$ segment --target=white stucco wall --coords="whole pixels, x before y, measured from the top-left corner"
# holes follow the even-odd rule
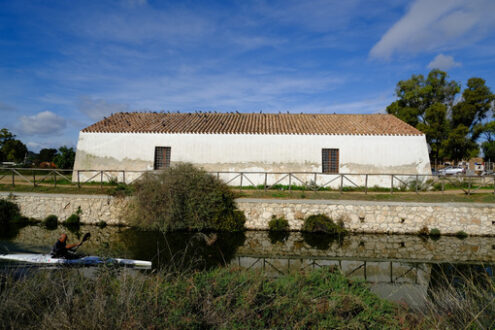
[[[425,136],[371,136],[349,135],[258,135],[236,134],[181,134],[85,133],[81,132],[79,138],[74,170],[153,170],[155,146],[171,146],[171,163],[188,162],[198,165],[209,171],[239,171],[300,172],[321,172],[322,148],[339,148],[339,173],[365,173],[430,174],[430,166]],[[253,175],[251,179],[256,184],[263,183],[262,176]],[[81,178],[91,177],[86,173],[80,173]],[[390,179],[384,179],[385,185],[390,185]],[[126,172],[126,179],[131,179],[131,174]],[[356,177],[354,180],[362,182],[363,178]]]

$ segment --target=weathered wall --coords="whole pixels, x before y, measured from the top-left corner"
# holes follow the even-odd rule
[[[135,170],[140,171],[153,169],[154,151],[156,146],[171,146],[171,163],[188,162],[198,165],[209,171],[321,172],[322,148],[339,148],[340,173],[383,173],[406,174],[431,174],[426,142],[424,136],[374,136],[352,135],[296,135],[194,134],[96,133],[88,133],[80,132],[74,170]],[[390,178],[381,178],[373,177],[369,183],[372,186],[378,184],[389,186]],[[263,176],[251,178],[254,184],[263,184]],[[132,180],[136,175],[127,172],[125,180]],[[80,173],[82,180],[90,178],[92,174]],[[303,180],[310,181],[311,177]]]
[[[267,229],[269,221],[273,215],[287,218],[292,229],[297,230],[301,228],[304,218],[311,214],[324,213],[335,219],[342,219],[348,229],[355,232],[372,233],[416,233],[424,226],[430,228],[438,228],[443,234],[454,234],[461,230],[472,235],[495,235],[495,205],[491,204],[459,203],[409,203],[387,202],[348,201],[328,200],[301,200],[239,199],[237,203],[239,208],[245,212],[247,219],[246,228],[251,229]],[[119,217],[128,200],[109,196],[95,195],[71,195],[16,193],[13,200],[19,205],[23,214],[29,217],[43,218],[50,214],[56,214],[62,221],[76,211],[79,205],[83,211],[81,219],[83,223],[96,223],[101,220],[111,224],[119,224]],[[9,198],[8,193],[0,193],[0,198]]]
[[[343,220],[347,228],[354,232],[377,233],[416,233],[424,226],[431,228],[438,228],[443,234],[454,234],[461,230],[472,235],[495,235],[495,205],[491,204],[459,203],[410,203],[388,202],[350,201],[320,200],[273,200],[243,199],[238,205],[245,213],[248,219],[248,227],[254,229],[267,229],[267,224],[272,215],[286,217],[292,229],[300,229],[303,223],[303,219],[309,215],[321,213],[326,214],[336,220]]]

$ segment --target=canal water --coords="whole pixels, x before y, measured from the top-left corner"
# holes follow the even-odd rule
[[[233,265],[245,268],[262,270],[274,276],[289,272],[328,266],[338,267],[349,277],[366,281],[373,292],[384,298],[397,302],[406,302],[410,307],[422,309],[432,289],[450,285],[461,286],[463,281],[484,278],[493,278],[492,268],[495,263],[495,239],[488,237],[470,237],[463,239],[452,237],[442,237],[436,240],[412,235],[386,235],[354,234],[338,239],[330,236],[295,232],[275,234],[263,231],[249,231],[242,233],[196,233],[182,232],[166,233],[143,231],[128,228],[83,226],[76,231],[69,232],[69,243],[76,242],[88,231],[92,237],[77,252],[86,255],[97,255],[107,257],[120,257],[153,261],[153,269],[170,268],[179,270],[188,269],[204,269]],[[51,231],[39,226],[21,227],[12,227],[0,234],[0,253],[48,253],[60,234],[66,230],[63,226]],[[0,268],[7,269],[21,266],[10,262],[0,262]]]

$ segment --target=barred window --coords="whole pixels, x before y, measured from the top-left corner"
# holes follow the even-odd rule
[[[158,170],[166,168],[170,166],[170,161],[171,147],[155,147],[154,168],[156,170]]]
[[[339,173],[339,149],[322,149],[322,172],[325,173]]]

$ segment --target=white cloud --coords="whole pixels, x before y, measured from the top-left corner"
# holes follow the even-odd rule
[[[442,54],[438,54],[428,65],[429,70],[430,69],[434,69],[449,70],[450,68],[457,67],[461,66],[461,63],[454,60],[453,56],[444,55]]]
[[[472,0],[468,1],[458,0],[416,0],[405,15],[389,29],[373,47],[370,52],[370,56],[376,58],[389,58],[396,54],[413,54],[425,51],[432,51],[440,49],[450,49],[459,48],[478,41],[486,36],[495,26],[493,15],[495,8],[495,0]]]
[[[44,111],[32,116],[22,116],[18,119],[20,120],[19,127],[20,132],[26,135],[56,135],[61,133],[63,129],[67,126],[66,120],[62,117],[61,117],[50,111]]]
[[[78,107],[79,111],[85,114],[91,119],[95,120],[99,120],[113,113],[122,112],[129,112],[129,104],[112,103],[108,103],[105,99],[94,99],[88,96],[84,96],[79,98]]]

